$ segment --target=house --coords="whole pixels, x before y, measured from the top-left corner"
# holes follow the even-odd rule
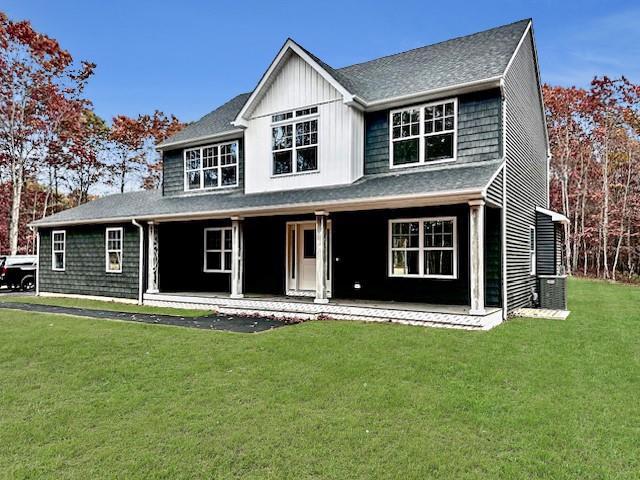
[[[564,278],[560,269],[558,240],[565,217],[548,210],[548,171],[549,151],[532,23],[527,20],[343,68],[333,68],[291,39],[286,41],[252,92],[242,93],[157,146],[163,157],[162,189],[111,195],[32,223],[39,233],[39,295],[76,295],[126,299],[146,304],[214,308],[228,312],[258,312],[295,316],[348,318],[487,329],[501,322],[514,310],[539,304],[543,283],[546,306],[565,309]]]

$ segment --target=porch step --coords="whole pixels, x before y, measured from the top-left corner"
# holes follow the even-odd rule
[[[463,314],[392,308],[369,307],[335,304],[318,304],[307,302],[302,302],[244,298],[240,299],[213,297],[186,296],[166,294],[145,294],[144,303],[148,305],[182,308],[194,308],[218,311],[227,314],[245,315],[258,314],[284,318],[297,318],[305,320],[323,319],[350,320],[406,324],[412,325],[473,330],[488,330],[502,322],[502,312],[497,309],[483,316]]]

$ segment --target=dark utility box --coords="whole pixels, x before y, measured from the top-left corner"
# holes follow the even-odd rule
[[[566,276],[562,275],[558,276],[548,275],[539,275],[539,304],[540,308],[546,309],[567,310],[566,289]]]

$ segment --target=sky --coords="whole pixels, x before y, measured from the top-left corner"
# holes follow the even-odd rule
[[[0,0],[0,9],[14,19],[29,19],[36,29],[54,38],[78,60],[90,60],[98,65],[87,89],[87,96],[93,101],[96,112],[108,121],[116,114],[136,115],[160,110],[184,121],[196,120],[237,94],[252,90],[286,39],[290,37],[331,65],[337,68],[532,17],[543,81],[553,84],[587,86],[594,75],[626,76],[640,83],[640,2],[626,0],[604,1],[585,0],[579,1],[546,0],[540,1],[435,1],[431,0],[359,1],[340,0],[318,1],[213,1],[29,0]]]

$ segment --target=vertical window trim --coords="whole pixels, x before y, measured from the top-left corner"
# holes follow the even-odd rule
[[[124,257],[124,234],[123,227],[108,227],[105,231],[105,273],[122,273],[123,269]],[[120,249],[109,249],[109,232],[113,232],[111,231],[119,232],[120,238]],[[109,256],[111,252],[120,252],[120,268],[116,270],[110,269]]]
[[[273,150],[273,143],[271,143],[271,177],[276,178],[285,177],[293,175],[300,175],[318,173],[320,170],[320,123],[319,118],[320,116],[318,106],[314,105],[291,110],[293,117],[277,121],[273,121],[273,116],[289,113],[289,112],[282,112],[272,115],[272,121],[270,127],[271,131],[270,140],[272,141],[274,128],[288,125],[292,125],[292,147],[278,150]],[[317,139],[315,144],[297,147],[296,142],[296,124],[316,120],[316,135]],[[316,146],[316,168],[312,170],[297,171],[297,148],[303,149]],[[292,171],[289,173],[276,174],[274,170],[274,152],[292,151]],[[315,109],[313,112],[305,115],[296,116],[297,112]]]
[[[389,169],[409,168],[418,166],[431,165],[457,161],[458,117],[458,98],[454,97],[423,104],[406,106],[390,110],[388,118],[389,130],[388,134],[389,138]],[[441,134],[444,132],[434,132],[426,134],[424,124],[425,117],[424,114],[425,108],[436,105],[449,103],[454,102],[453,152],[453,157],[449,159],[443,159],[431,161],[426,161],[426,156],[425,137]],[[418,158],[418,162],[395,165],[393,163],[394,146],[392,116],[396,113],[410,109],[419,109],[419,128],[418,141],[419,145]],[[406,139],[416,138],[415,135],[394,140],[399,141]]]
[[[388,220],[388,247],[387,251],[388,257],[388,276],[394,278],[416,278],[458,280],[458,241],[457,216],[439,216],[437,217],[426,217],[395,219]],[[424,247],[424,223],[429,221],[452,221],[453,225],[453,247]],[[453,252],[452,267],[453,275],[428,274],[424,274],[424,252],[428,250],[449,250]],[[419,226],[418,233],[419,237],[418,248],[414,247],[407,249],[393,248],[393,225],[397,223],[409,223],[411,222],[417,222]],[[393,250],[415,251],[418,251],[419,257],[418,274],[393,274]]]
[[[233,140],[229,141],[183,149],[183,188],[184,192],[192,192],[207,191],[231,188],[237,188],[239,185],[239,173],[240,155],[239,140]],[[200,166],[197,170],[193,169],[189,169],[189,171],[198,171],[200,174],[200,187],[192,189],[188,188],[187,152],[198,150],[200,154]],[[236,144],[236,148],[237,156],[235,164],[227,165],[222,165],[221,160],[221,146]],[[204,168],[203,153],[205,148],[218,148],[218,165],[215,167]],[[235,184],[231,185],[222,185],[222,168],[235,166],[236,170]],[[204,187],[204,171],[216,169],[218,174],[218,185],[214,187]]]
[[[52,244],[52,261],[51,265],[52,271],[65,271],[66,267],[66,230],[53,230],[51,234]],[[55,234],[63,234],[63,246],[62,250],[55,250]],[[62,252],[62,268],[56,268],[55,263],[55,254]]]
[[[225,253],[232,253],[233,249],[232,227],[212,227],[210,228],[205,228],[203,236],[203,272],[208,273],[231,273],[232,264],[227,267],[225,259]],[[207,233],[210,231],[221,231],[221,249],[207,249]],[[220,269],[211,269],[207,268],[207,253],[220,253],[221,258]],[[232,245],[230,250],[225,248],[225,239],[227,235],[231,238]]]
[[[529,239],[529,243],[530,243],[529,247],[530,275],[536,275],[537,271],[537,235],[535,226],[530,226]]]

